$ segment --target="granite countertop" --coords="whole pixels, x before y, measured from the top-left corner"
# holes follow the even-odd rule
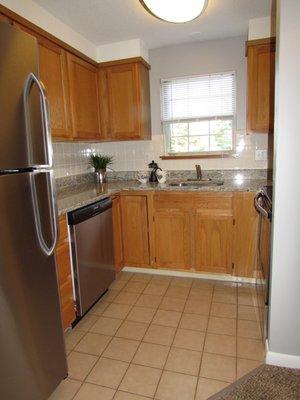
[[[219,186],[204,186],[199,188],[191,187],[179,187],[169,186],[166,184],[141,184],[136,181],[112,181],[104,185],[99,185],[91,183],[84,183],[63,188],[58,189],[57,194],[58,211],[60,215],[97,201],[125,190],[132,191],[165,191],[188,192],[257,192],[261,187],[271,183],[266,179],[229,179],[224,180],[224,184]]]

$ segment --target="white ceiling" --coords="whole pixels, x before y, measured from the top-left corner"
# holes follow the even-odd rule
[[[142,39],[149,48],[161,47],[172,44],[236,36],[247,35],[249,19],[262,17],[270,15],[271,5],[272,0],[209,0],[207,8],[203,15],[195,20],[185,24],[173,24],[161,21],[148,14],[138,0],[33,0],[38,4],[68,25],[87,39],[96,45],[101,45],[109,43],[138,38]]]

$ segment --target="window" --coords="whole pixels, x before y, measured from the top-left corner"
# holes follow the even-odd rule
[[[233,150],[233,129],[235,114],[235,73],[222,73],[206,75],[161,80],[161,110],[163,130],[165,135],[166,148],[166,152],[171,155],[176,154],[189,154],[218,153],[229,152]]]

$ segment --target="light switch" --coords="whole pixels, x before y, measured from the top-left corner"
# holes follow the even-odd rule
[[[267,161],[267,150],[255,150],[255,161]]]

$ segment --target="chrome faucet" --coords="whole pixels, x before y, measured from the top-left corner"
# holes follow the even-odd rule
[[[199,165],[195,165],[196,170],[197,180],[202,180],[202,173],[201,166]]]

